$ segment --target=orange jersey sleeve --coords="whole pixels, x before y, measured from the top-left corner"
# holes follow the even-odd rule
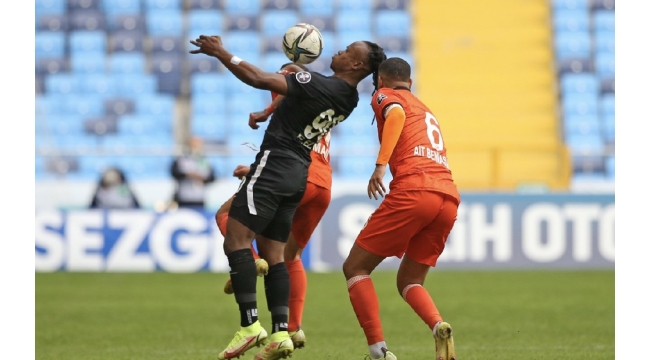
[[[389,188],[421,190],[426,189],[438,191],[453,196],[460,202],[460,196],[452,178],[447,158],[447,150],[445,146],[439,122],[429,109],[415,96],[407,89],[394,89],[382,88],[375,93],[371,102],[377,121],[379,141],[382,142],[383,132],[387,113],[395,106],[401,107],[407,115],[397,142],[388,162],[393,178]]]
[[[307,181],[331,190],[332,180],[332,170],[330,162],[330,143],[331,135],[328,131],[326,135],[322,136],[319,142],[314,145],[311,154],[312,161],[308,170],[308,177]]]

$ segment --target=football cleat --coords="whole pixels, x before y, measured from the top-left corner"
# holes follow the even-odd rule
[[[269,267],[268,264],[264,259],[259,258],[255,260],[256,269],[257,271],[257,275],[261,277],[267,275]],[[234,292],[231,279],[228,279],[224,286],[224,290],[223,288],[225,294],[233,294]]]
[[[449,323],[443,322],[438,322],[434,328],[434,336],[436,347],[436,360],[457,360],[455,352],[454,342],[452,333],[452,329]]]
[[[389,351],[385,348],[382,348],[383,356],[379,358],[376,359],[371,357],[370,355],[366,355],[364,359],[365,360],[397,360],[397,358],[393,353]]]
[[[298,329],[298,330],[291,332],[289,332],[289,335],[293,343],[294,347],[294,349],[299,349],[304,347],[306,342],[306,338],[304,333],[302,329]]]
[[[255,346],[259,347],[264,344],[267,337],[267,333],[261,325],[259,321],[256,321],[255,323],[249,326],[240,328],[240,330],[236,332],[234,337],[225,350],[222,351],[218,356],[219,360],[238,358],[251,348]]]
[[[286,359],[287,357],[291,357],[294,350],[294,345],[287,331],[280,331],[270,335],[267,340],[267,344],[255,355],[254,360],[269,360]]]

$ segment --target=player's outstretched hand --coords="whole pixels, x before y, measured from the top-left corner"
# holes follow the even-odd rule
[[[385,193],[386,193],[386,189],[383,183],[383,178],[385,174],[386,170],[386,165],[376,165],[375,171],[373,173],[369,181],[368,188],[368,194],[369,198],[374,197],[376,201],[379,197],[379,196],[384,197]]]
[[[194,54],[199,54],[201,53],[212,56],[219,50],[223,48],[223,44],[220,36],[212,36],[200,35],[196,40],[190,40],[190,43],[200,48],[199,49],[191,50],[190,49],[189,53]]]
[[[257,123],[266,121],[268,119],[269,115],[264,111],[258,111],[249,114],[249,121],[248,125],[253,129],[258,129],[260,125],[257,125]]]
[[[242,165],[238,165],[234,171],[233,172],[233,176],[238,178],[240,179],[248,174],[250,170],[250,166]]]

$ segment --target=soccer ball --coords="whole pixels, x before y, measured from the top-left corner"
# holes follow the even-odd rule
[[[285,54],[292,62],[304,64],[308,64],[313,62],[321,55],[323,47],[323,39],[321,34],[315,26],[305,23],[299,23],[289,28],[284,34],[283,39],[282,47]]]

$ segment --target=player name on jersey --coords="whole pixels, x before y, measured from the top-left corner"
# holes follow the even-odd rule
[[[420,145],[416,145],[414,148],[414,155],[419,156],[426,157],[444,166],[449,169],[447,161],[447,157],[442,155],[437,151],[433,150],[428,147]]]

